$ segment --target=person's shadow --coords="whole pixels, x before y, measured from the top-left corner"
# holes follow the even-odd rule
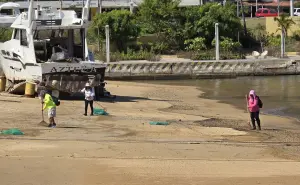
[[[168,100],[152,99],[143,97],[129,96],[122,96],[116,95],[115,98],[105,97],[100,97],[96,100],[94,101],[107,102],[113,103],[118,102],[136,102],[140,100],[146,100],[163,101],[170,101]],[[60,94],[60,100],[73,100],[83,101],[84,99],[84,94],[82,93],[76,93],[70,96],[69,94],[62,94],[64,93]]]

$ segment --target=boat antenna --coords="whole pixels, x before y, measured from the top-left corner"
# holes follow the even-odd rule
[[[33,0],[30,0],[30,2],[28,10],[28,26],[30,27],[30,33],[32,33],[32,29],[31,28],[32,28],[33,16]]]
[[[82,19],[84,20],[88,20],[89,16],[89,12],[90,4],[91,0],[87,0],[85,5],[82,10]]]

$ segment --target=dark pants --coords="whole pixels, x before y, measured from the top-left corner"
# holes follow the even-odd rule
[[[253,127],[253,129],[256,129],[255,120],[257,123],[257,125],[259,129],[261,128],[259,116],[259,111],[257,112],[250,112],[250,116]]]
[[[88,104],[90,104],[91,112],[91,116],[93,113],[93,100],[90,101],[86,100],[85,101],[85,114],[87,114]]]

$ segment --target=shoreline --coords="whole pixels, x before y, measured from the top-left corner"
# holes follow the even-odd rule
[[[199,181],[203,184],[217,185],[222,184],[226,185],[237,184],[250,185],[257,184],[258,180],[263,184],[296,184],[300,178],[298,172],[300,168],[298,151],[299,151],[300,135],[290,119],[273,116],[263,115],[264,126],[262,131],[253,131],[247,130],[247,122],[248,114],[232,105],[205,98],[198,98],[203,92],[194,87],[185,87],[174,85],[159,85],[143,83],[109,81],[107,90],[117,95],[115,102],[100,102],[101,106],[106,108],[110,116],[82,116],[84,101],[77,101],[63,100],[57,110],[57,125],[55,129],[37,126],[41,120],[40,109],[40,101],[36,99],[0,96],[2,110],[0,128],[18,128],[25,132],[25,136],[6,136],[0,135],[1,140],[0,163],[7,168],[0,168],[0,173],[4,174],[1,179],[3,184],[21,185],[25,183],[35,185],[39,182],[46,182],[50,185],[66,184],[78,185],[87,184],[91,185],[102,184],[110,185],[117,184],[136,184],[142,181],[143,185],[159,185],[163,184],[188,185]],[[149,121],[167,121],[171,124],[166,126],[150,125]],[[17,174],[19,181],[14,180]],[[239,131],[237,127],[244,128]]]
[[[229,101],[225,101],[217,98],[209,97],[208,97],[204,95],[210,91],[204,89],[200,87],[195,87],[196,86],[194,85],[181,85],[175,84],[175,86],[190,87],[194,87],[202,93],[197,97],[200,99],[215,100],[219,102],[224,104],[231,105],[236,108],[242,111],[244,111],[245,114],[246,112],[245,108],[242,108],[242,106],[238,105],[235,103],[230,103]],[[259,113],[262,115],[274,116],[283,118],[287,118],[291,120],[297,124],[299,124],[300,123],[300,119],[299,118],[287,115],[281,115],[269,113],[264,113],[266,112],[262,109],[263,110]],[[169,84],[161,83],[156,83],[152,81],[139,81],[135,82],[131,82],[134,83],[148,84],[159,85],[167,85]],[[174,84],[169,85],[172,86],[174,86]],[[111,81],[112,83],[115,81]]]

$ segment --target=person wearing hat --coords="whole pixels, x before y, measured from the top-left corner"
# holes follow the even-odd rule
[[[42,90],[40,93],[40,97],[42,101],[43,106],[42,110],[48,109],[48,113],[49,123],[48,127],[56,127],[56,124],[54,118],[55,120],[56,114],[56,105],[52,98],[52,97],[46,90]]]
[[[90,105],[91,111],[91,117],[93,114],[93,104],[95,93],[94,89],[95,88],[91,87],[90,83],[86,83],[85,88],[84,88],[80,91],[85,94],[85,111],[84,116],[87,116],[87,113],[88,105]]]

